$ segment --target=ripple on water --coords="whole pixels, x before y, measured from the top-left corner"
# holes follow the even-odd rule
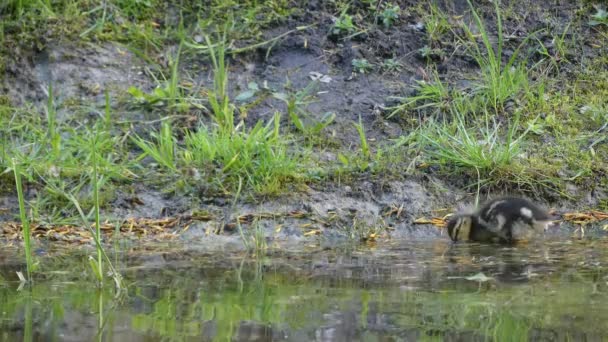
[[[153,340],[180,339],[258,341],[360,340],[373,338],[466,340],[507,339],[585,339],[600,340],[608,338],[603,326],[608,318],[607,277],[605,266],[608,261],[606,239],[567,240],[552,239],[513,246],[470,244],[454,244],[441,240],[395,240],[370,246],[345,245],[328,248],[305,246],[269,251],[257,257],[242,249],[227,250],[171,247],[133,247],[127,253],[111,256],[129,284],[128,296],[116,299],[110,285],[96,292],[87,259],[90,251],[49,251],[42,257],[37,279],[29,291],[18,291],[15,271],[23,268],[18,249],[3,249],[0,253],[2,285],[0,289],[0,330],[4,339],[16,340],[30,333],[38,339],[86,340],[95,335],[102,321],[105,338],[115,341],[140,339]]]

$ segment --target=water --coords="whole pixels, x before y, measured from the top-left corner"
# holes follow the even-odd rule
[[[602,341],[608,339],[608,290],[606,269],[608,254],[607,239],[549,241],[513,247],[471,244],[452,245],[446,241],[390,241],[371,246],[301,247],[271,251],[258,258],[240,250],[186,250],[169,246],[132,249],[125,253],[112,254],[128,283],[128,295],[116,298],[111,284],[99,291],[95,286],[87,261],[88,252],[50,250],[38,259],[41,263],[38,278],[32,288],[19,290],[14,271],[24,268],[16,250],[4,248],[0,252],[0,340],[69,341],[227,341],[401,341],[434,340],[438,341],[527,340],[565,341],[572,340]]]

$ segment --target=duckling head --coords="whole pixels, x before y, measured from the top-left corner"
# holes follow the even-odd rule
[[[471,229],[473,223],[473,219],[471,214],[460,214],[452,216],[447,224],[447,228],[450,238],[454,241],[465,240],[469,240]]]

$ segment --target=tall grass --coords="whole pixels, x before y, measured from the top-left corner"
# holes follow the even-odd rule
[[[232,132],[234,129],[234,108],[231,103],[227,93],[228,73],[225,61],[225,44],[226,39],[225,33],[218,44],[213,44],[208,36],[204,36],[209,48],[209,55],[212,62],[214,73],[213,91],[209,93],[208,100],[211,106],[213,117],[221,129],[227,132]]]
[[[19,164],[13,159],[12,163],[12,167],[14,175],[18,197],[20,215],[20,219],[22,224],[22,232],[24,243],[27,274],[27,281],[32,283],[32,274],[34,266],[31,242],[31,238],[30,223],[26,213],[24,195],[21,178],[21,169]]]
[[[47,117],[47,140],[51,148],[52,153],[52,157],[56,160],[60,158],[61,148],[61,136],[58,131],[57,124],[57,115],[55,107],[54,100],[53,89],[52,84],[49,84],[48,89],[48,96],[46,109]]]
[[[499,6],[499,1],[494,1],[497,31],[496,47],[494,47],[490,39],[484,24],[473,6],[469,0],[467,0],[473,16],[475,24],[481,36],[483,49],[477,44],[476,36],[471,30],[468,25],[463,25],[467,40],[462,39],[464,43],[469,46],[469,51],[478,64],[481,70],[481,81],[476,83],[476,91],[487,99],[497,111],[502,109],[504,102],[520,92],[521,92],[528,82],[528,74],[524,65],[516,64],[516,60],[519,55],[519,51],[521,47],[527,41],[527,37],[513,53],[506,63],[503,63],[503,49],[504,39],[501,12]]]
[[[90,230],[96,247],[96,258],[89,257],[91,269],[100,287],[103,286],[104,274],[104,264],[107,265],[118,292],[119,293],[123,288],[122,277],[115,268],[111,260],[107,255],[103,246],[101,231],[101,217],[100,213],[101,203],[99,195],[100,193],[100,184],[104,184],[104,178],[102,174],[100,177],[99,162],[103,159],[100,154],[100,147],[105,145],[109,138],[109,134],[102,134],[105,132],[100,132],[100,125],[96,125],[91,133],[91,137],[83,147],[90,156],[86,165],[90,171],[89,176],[90,185],[93,193],[92,208],[87,215],[83,210],[80,202],[73,193],[61,192],[73,205],[79,213],[82,224]],[[93,225],[94,229],[91,229],[91,215],[93,215]]]
[[[93,198],[95,233],[95,239],[97,242],[101,242],[101,232],[100,211],[99,190],[98,167],[98,143],[99,137],[98,130],[96,130],[91,147],[92,174],[91,179],[91,184],[93,191]],[[102,248],[101,243],[96,243],[97,259],[96,267],[93,268],[100,284],[103,285],[103,271]]]

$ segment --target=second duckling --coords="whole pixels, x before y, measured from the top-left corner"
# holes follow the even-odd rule
[[[454,215],[448,222],[447,228],[450,238],[454,241],[503,242],[510,243],[519,240],[526,240],[545,231],[551,223],[548,212],[526,199],[513,197],[505,197],[492,200],[488,202],[478,210],[472,213],[463,213]]]

